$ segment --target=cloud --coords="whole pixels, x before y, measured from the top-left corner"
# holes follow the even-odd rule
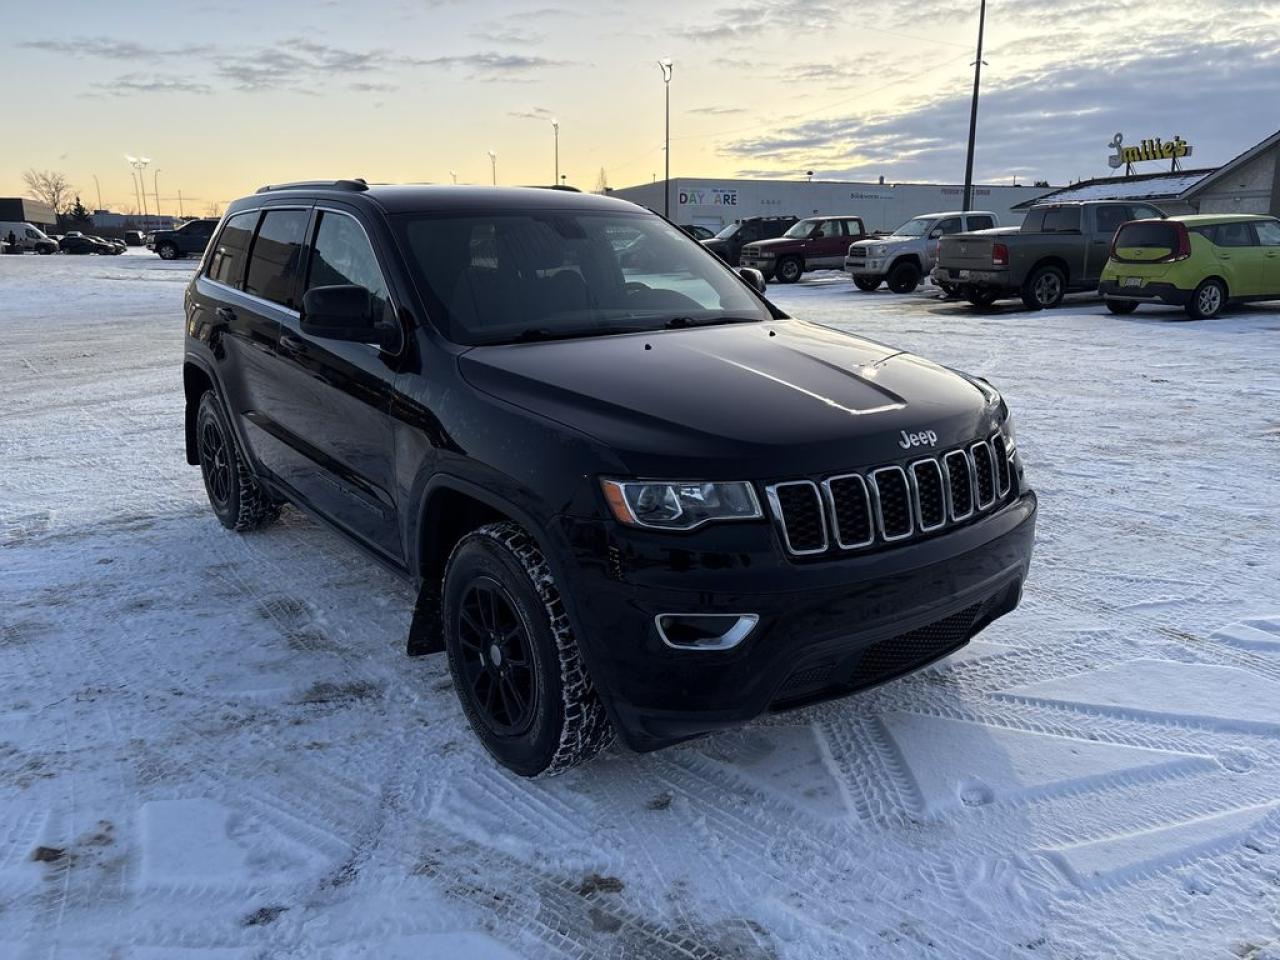
[[[526,110],[512,111],[508,111],[507,115],[514,118],[544,121],[550,121],[554,115],[552,111],[543,107],[533,107]]]
[[[533,55],[492,52],[471,53],[473,54],[450,55],[431,58],[405,60],[409,65],[450,69],[459,68],[467,71],[472,78],[483,80],[501,80],[544,69],[574,66],[574,62]]]
[[[88,92],[81,95],[90,98],[119,97],[136,95],[157,94],[207,95],[213,92],[213,88],[207,84],[192,80],[187,77],[146,73],[132,73],[118,76],[112,80],[92,84]]]
[[[843,21],[856,6],[832,0],[749,0],[731,7],[723,7],[704,17],[698,17],[693,24],[683,23],[682,34],[685,38],[703,42],[758,38],[779,29],[795,32],[805,28],[829,30],[833,24]]]
[[[546,38],[545,34],[523,27],[516,27],[506,23],[496,23],[475,29],[471,35],[476,38],[491,43],[506,45],[536,45],[542,43]]]
[[[364,93],[385,92],[393,92],[399,89],[398,85],[386,82],[370,81],[361,81],[351,83],[349,87],[352,91]]]
[[[48,39],[18,42],[17,47],[79,58],[89,57],[114,60],[153,62],[165,58],[198,55],[210,52],[212,47],[202,44],[191,44],[173,47],[148,46],[134,42],[106,37],[89,37],[68,40]]]
[[[712,116],[725,116],[746,113],[745,108],[738,107],[716,106],[712,105],[686,109],[685,113]]]

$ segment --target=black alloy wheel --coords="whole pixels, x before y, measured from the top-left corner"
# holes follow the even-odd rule
[[[201,467],[206,489],[212,505],[220,512],[229,508],[234,480],[233,473],[232,456],[227,439],[218,420],[213,417],[203,417],[199,425],[199,446]]]
[[[878,277],[871,277],[855,276],[853,279],[855,286],[860,290],[866,292],[871,292],[876,290],[882,282],[882,278]]]
[[[467,695],[481,718],[496,735],[504,737],[518,736],[530,729],[537,711],[538,684],[529,631],[506,590],[494,579],[482,576],[469,584],[458,607],[457,639]]]
[[[803,272],[801,261],[797,257],[792,256],[784,258],[777,263],[775,270],[777,280],[781,283],[795,283],[800,279]]]

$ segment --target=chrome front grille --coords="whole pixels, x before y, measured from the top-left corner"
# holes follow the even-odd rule
[[[821,481],[795,480],[768,485],[767,494],[772,513],[788,553],[798,556],[813,556],[833,550],[854,550],[901,542],[960,523],[1003,502],[1012,491],[1014,470],[1005,438],[998,432],[989,438],[938,456],[918,459],[906,466],[888,465],[857,473],[834,475]]]

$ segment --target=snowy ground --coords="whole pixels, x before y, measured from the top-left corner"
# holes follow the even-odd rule
[[[1114,319],[1092,298],[1038,316],[1009,309],[983,316],[926,296],[862,295],[834,274],[770,293],[795,314],[867,334],[992,378],[1014,405],[1027,470],[1042,499],[1037,554],[1023,606],[946,663],[871,693],[645,757],[615,753],[558,779],[528,783],[496,769],[467,730],[441,659],[402,656],[411,599],[407,588],[338,537],[290,510],[281,525],[246,537],[225,532],[207,509],[198,472],[182,462],[180,295],[192,262],[169,264],[139,252],[120,258],[0,258],[0,959],[525,958],[1278,958],[1280,943],[1280,308],[1246,308],[1214,323],[1180,324],[1153,310]]]

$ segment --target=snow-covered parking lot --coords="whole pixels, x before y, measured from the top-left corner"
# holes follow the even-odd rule
[[[441,657],[404,657],[410,590],[343,540],[292,510],[271,529],[240,537],[218,526],[182,447],[181,293],[193,263],[130,257],[0,257],[0,959],[168,960],[502,958],[1274,958],[1280,947],[1280,307],[1249,307],[1197,325],[1156,309],[1117,319],[1090,297],[1039,315],[1008,308],[981,315],[930,295],[861,294],[837,274],[769,290],[794,315],[865,334],[991,378],[1010,399],[1029,476],[1041,497],[1037,553],[1022,607],[944,663],[875,691],[648,756],[615,752],[557,779],[525,782],[494,766],[467,728]]]

